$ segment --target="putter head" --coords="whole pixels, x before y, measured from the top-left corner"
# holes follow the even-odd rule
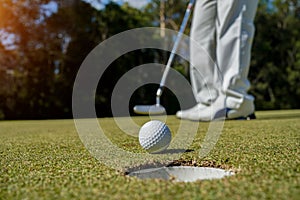
[[[158,104],[154,105],[136,105],[133,109],[136,114],[151,115],[158,115],[165,114],[166,112],[164,107]]]

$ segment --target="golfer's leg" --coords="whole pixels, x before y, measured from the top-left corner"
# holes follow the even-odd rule
[[[210,104],[216,100],[218,96],[218,93],[214,86],[214,71],[216,56],[216,0],[197,0],[196,3],[195,8],[193,13],[193,17],[191,30],[190,51],[190,72],[191,82],[196,100],[197,100],[198,104],[192,108],[187,110],[179,111],[176,114],[177,117],[184,119],[195,120],[208,121],[212,119],[212,116],[210,108]]]
[[[232,109],[239,110],[240,112],[231,111],[229,118],[242,117],[238,115],[247,115],[254,111],[254,98],[247,94],[250,84],[247,78],[250,64],[251,48],[254,35],[254,27],[253,22],[256,11],[258,0],[218,0],[217,35],[218,44],[217,51],[217,59],[223,75],[223,89],[227,96],[226,105]]]
[[[191,31],[190,49],[191,57],[191,62],[190,71],[191,81],[194,93],[197,101],[202,103],[209,104],[217,97],[217,92],[213,90],[214,80],[214,62],[216,58],[216,0],[197,0],[194,11],[193,16]]]

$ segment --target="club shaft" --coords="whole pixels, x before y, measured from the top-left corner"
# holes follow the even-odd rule
[[[156,94],[157,98],[156,97],[157,104],[159,104],[160,98],[161,94],[162,96],[163,88],[164,88],[167,77],[167,76],[169,72],[177,50],[185,29],[191,13],[192,8],[194,4],[195,0],[191,0],[189,3],[184,16],[183,21],[181,25],[172,50],[170,55],[166,66],[161,80],[160,85],[158,89]]]

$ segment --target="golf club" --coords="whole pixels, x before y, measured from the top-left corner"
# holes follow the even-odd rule
[[[194,4],[195,0],[190,0],[190,1],[187,7],[180,29],[178,33],[172,50],[166,66],[158,89],[156,93],[156,104],[154,105],[137,105],[133,108],[134,112],[138,114],[142,114],[157,115],[165,113],[165,109],[160,103],[160,98],[163,92],[164,86],[165,86],[165,82],[168,74],[176,52],[186,26],[191,13],[192,8]]]

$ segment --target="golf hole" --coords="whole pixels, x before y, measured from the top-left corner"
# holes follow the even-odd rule
[[[172,167],[151,168],[135,171],[134,171],[128,174],[129,176],[136,177],[140,179],[152,179],[173,180],[179,182],[193,182],[201,180],[205,180],[222,179],[222,178],[234,175],[234,172],[228,171],[222,169],[207,167],[201,167],[179,166],[174,166]]]

